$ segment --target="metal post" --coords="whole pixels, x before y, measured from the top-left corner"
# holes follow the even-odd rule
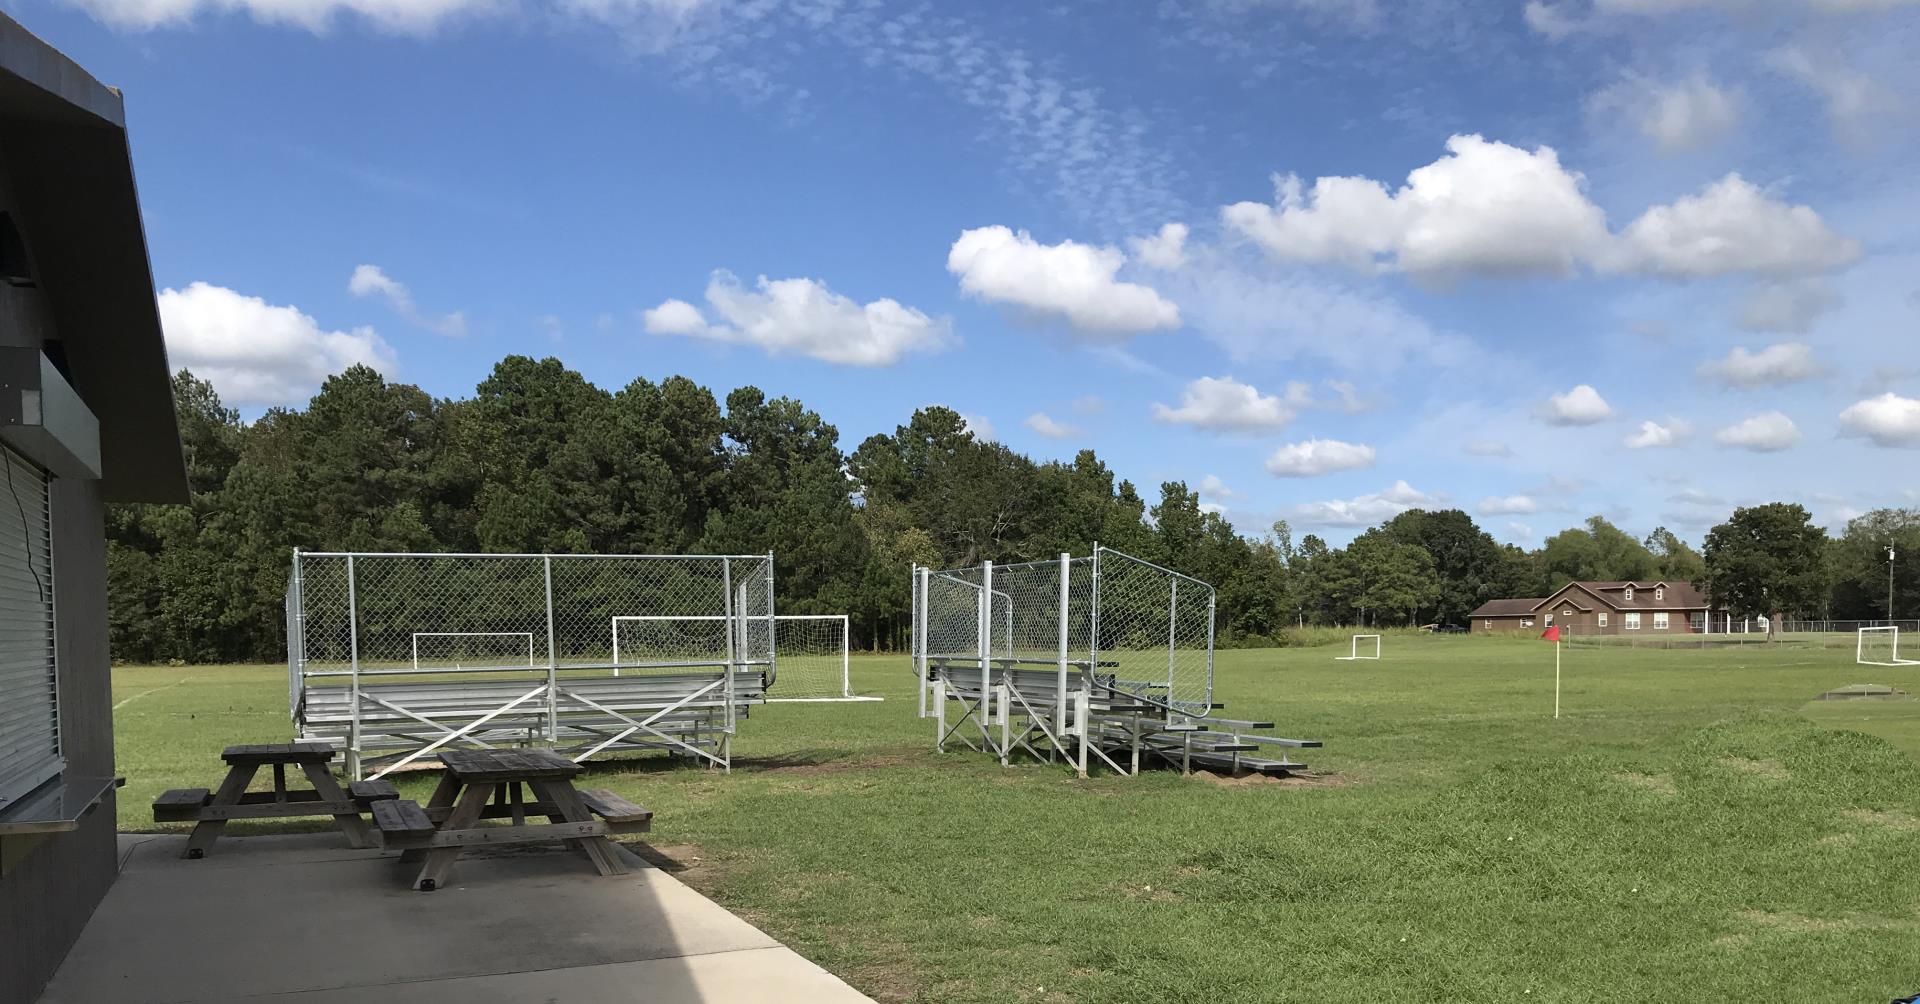
[[[847,616],[843,615],[840,619],[842,639],[842,698],[852,698],[850,676],[850,622]],[[777,655],[777,637],[775,643],[775,650]]]
[[[1211,715],[1212,707],[1211,695],[1214,676],[1215,625],[1217,594],[1210,588],[1207,607],[1207,633],[1206,662],[1207,670],[1205,699],[1207,706],[1202,713]]]
[[[980,675],[980,703],[979,710],[983,735],[991,742],[988,731],[992,717],[992,694],[990,689],[992,645],[992,627],[993,563],[989,560],[983,563],[983,583],[981,593],[982,612],[979,643]]]
[[[551,555],[544,555],[543,559],[546,623],[548,639],[548,675],[547,690],[548,744],[557,747],[557,647],[554,630],[555,619],[554,614]]]
[[[1063,551],[1059,556],[1059,593],[1058,660],[1054,731],[1056,748],[1059,744],[1067,723],[1067,690],[1069,630],[1071,555]]]
[[[930,682],[927,678],[927,661],[930,627],[927,621],[929,601],[930,577],[928,568],[915,565],[915,573],[919,587],[914,618],[917,652],[915,668],[919,705],[919,716],[923,719],[929,716],[928,702]]]
[[[723,609],[726,627],[724,634],[726,653],[724,671],[729,682],[723,686],[729,688],[737,668],[736,661],[744,647],[745,639],[737,637],[735,619],[737,610],[731,579],[731,558],[722,558],[723,595]],[[723,721],[727,730],[731,731],[734,726],[734,712],[732,695],[729,691]],[[744,634],[744,622],[739,627],[740,633]]]
[[[1176,649],[1176,633],[1178,602],[1178,578],[1169,577],[1170,585],[1170,596],[1168,612],[1168,632],[1167,637],[1168,653],[1167,670],[1168,676],[1167,699],[1170,707],[1175,699],[1176,669],[1175,653]],[[1170,724],[1172,715],[1170,709],[1167,716]]]
[[[346,561],[348,601],[349,610],[351,711],[350,715],[347,760],[348,773],[353,780],[361,780],[360,753],[360,731],[361,705],[357,619],[357,587],[354,557],[348,554]]]

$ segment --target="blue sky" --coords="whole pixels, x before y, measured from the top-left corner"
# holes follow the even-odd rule
[[[1694,540],[1738,503],[1802,501],[1825,523],[1920,498],[1920,241],[1918,3],[1905,0],[1503,0],[1468,7],[1429,0],[1198,0],[1188,3],[939,4],[854,0],[8,0],[8,12],[125,93],[169,349],[247,413],[304,400],[326,371],[360,361],[440,395],[465,395],[503,353],[554,354],[605,387],[682,372],[722,393],[743,383],[798,397],[839,426],[847,450],[930,403],[951,405],[1000,441],[1044,459],[1090,446],[1149,494],[1161,479],[1184,479],[1249,533],[1278,517],[1337,541],[1410,505],[1465,507],[1498,537],[1528,546],[1594,512],[1641,534],[1662,523]]]

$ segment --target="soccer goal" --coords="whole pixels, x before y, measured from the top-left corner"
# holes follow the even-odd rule
[[[1373,661],[1381,659],[1381,634],[1354,634],[1351,639],[1349,655],[1336,657],[1336,661]]]
[[[1901,657],[1899,651],[1899,630],[1898,626],[1861,627],[1857,629],[1856,654],[1856,664],[1889,667],[1920,665],[1920,660],[1909,660]]]
[[[476,632],[429,631],[411,633],[411,657],[413,670],[495,670],[511,668],[531,668],[536,665],[534,634],[530,632]]]
[[[775,620],[775,668],[768,681],[767,702],[815,702],[878,701],[882,698],[854,694],[851,686],[848,619],[846,615],[776,615]],[[634,615],[611,617],[613,672],[632,665],[658,665],[676,658],[678,652],[698,650],[722,640],[727,627],[725,617]]]

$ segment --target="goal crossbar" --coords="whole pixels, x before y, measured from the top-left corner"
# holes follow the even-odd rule
[[[1856,644],[1856,664],[1886,667],[1892,667],[1920,665],[1920,660],[1902,659],[1899,654],[1899,637],[1900,629],[1894,625],[1857,627]],[[1875,658],[1868,658],[1867,643],[1869,635],[1884,634],[1890,638],[1890,648],[1885,659]]]
[[[1343,656],[1335,656],[1336,661],[1378,661],[1381,657],[1381,634],[1354,634],[1351,639],[1349,655]],[[1361,644],[1362,640],[1372,640],[1372,654],[1361,654]]]
[[[791,681],[797,668],[792,661],[798,658],[838,660],[830,674],[833,678],[829,687],[837,693],[814,696],[782,696],[777,682],[771,687],[765,699],[767,703],[814,703],[868,701],[882,701],[882,697],[854,695],[852,691],[850,676],[850,641],[849,618],[843,614],[776,614],[775,644],[776,660],[780,660],[782,673]],[[809,651],[788,656],[782,661],[779,624],[813,623],[838,626],[838,648],[834,651]],[[641,668],[644,664],[629,666],[623,662],[621,652],[621,624],[664,624],[725,623],[727,615],[616,615],[611,618],[611,651],[615,676],[624,668]]]

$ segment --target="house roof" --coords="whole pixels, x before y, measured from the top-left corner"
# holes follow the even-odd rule
[[[1473,611],[1470,616],[1482,618],[1487,617],[1521,616],[1531,614],[1536,605],[1543,602],[1543,598],[1521,598],[1517,599],[1495,599],[1487,601]]]
[[[1596,598],[1613,610],[1626,611],[1687,610],[1709,608],[1709,599],[1690,582],[1646,582],[1588,580],[1570,582],[1548,597],[1537,602],[1536,606],[1544,606],[1574,590]],[[1634,591],[1632,601],[1626,600],[1626,590],[1630,585]]]
[[[0,145],[15,192],[15,211],[35,268],[35,277],[61,339],[58,349],[67,377],[100,422],[102,494],[107,501],[185,502],[188,489],[163,338],[126,133],[122,96],[4,14],[0,13]]]

